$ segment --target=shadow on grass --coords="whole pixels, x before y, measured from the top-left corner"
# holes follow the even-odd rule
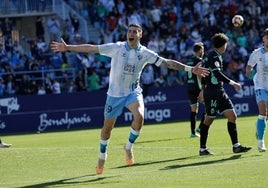
[[[134,144],[138,145],[136,144],[146,143],[159,142],[163,142],[167,141],[178,140],[178,138],[172,138],[174,139],[170,138],[168,139],[154,140],[140,141],[138,141]]]
[[[218,160],[214,160],[198,162],[189,164],[177,165],[168,166],[159,170],[166,170],[180,168],[195,166],[199,166],[211,164],[224,162],[230,160],[235,160],[241,158],[242,154],[238,154],[231,156],[231,157],[219,159]],[[207,156],[201,157],[198,155],[193,155],[195,156],[190,156],[186,157],[171,159],[168,160],[152,161],[140,163],[136,163],[132,166],[125,165],[116,167],[113,169],[117,169],[129,167],[134,167],[148,165],[163,163],[179,161],[191,159],[198,158],[206,158],[208,159],[212,157],[213,156]],[[257,154],[256,156],[258,156]],[[251,155],[250,157],[252,157]]]
[[[220,163],[231,160],[235,160],[241,158],[242,155],[240,154],[238,155],[234,155],[230,157],[216,160],[205,161],[193,163],[189,164],[177,165],[168,166],[164,168],[160,169],[161,170],[166,170],[175,169],[187,167],[199,166],[211,164],[218,163]]]
[[[154,161],[145,162],[141,163],[136,163],[132,166],[125,165],[116,167],[117,168],[124,168],[129,167],[140,166],[149,165],[161,163],[171,162],[185,160],[193,158],[196,158],[200,156],[194,155],[194,156],[190,156],[186,157],[178,158],[166,160]]]
[[[61,187],[64,186],[75,187],[80,185],[78,184],[90,183],[95,182],[102,181],[109,178],[113,178],[112,176],[106,177],[101,177],[95,174],[89,174],[91,175],[87,175],[70,178],[63,179],[55,181],[48,182],[37,184],[25,186],[17,187],[20,188],[47,188],[53,186],[57,186]],[[88,177],[96,177],[93,179],[88,179],[79,181],[79,179],[86,178]],[[109,183],[111,183],[110,181]]]

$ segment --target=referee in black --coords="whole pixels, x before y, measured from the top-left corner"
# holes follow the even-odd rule
[[[191,131],[190,138],[199,137],[200,129],[200,125],[196,130],[197,113],[198,115],[199,106],[199,102],[203,102],[203,96],[201,92],[201,86],[202,88],[201,82],[201,78],[190,72],[188,72],[187,75],[187,89],[190,105],[191,110],[190,115],[190,129]],[[193,44],[193,50],[194,54],[187,63],[187,65],[194,66],[201,62],[203,62],[204,50],[204,45],[202,42],[198,42]],[[203,115],[200,124],[204,119],[204,113]]]
[[[232,149],[233,153],[237,153],[246,152],[253,147],[243,146],[239,143],[236,122],[237,116],[234,109],[232,102],[225,91],[223,87],[223,82],[231,85],[237,90],[241,90],[241,85],[238,83],[228,78],[223,72],[223,62],[222,55],[226,50],[227,46],[228,38],[224,33],[216,33],[212,38],[213,50],[209,52],[206,59],[204,63],[205,67],[210,70],[210,74],[204,78],[205,84],[203,95],[204,99],[206,116],[200,128],[200,147],[199,154],[200,156],[209,155],[214,155],[208,149],[206,145],[207,141],[209,128],[212,123],[216,117],[218,113],[224,115],[227,119],[227,127],[229,135],[231,139],[232,145]]]

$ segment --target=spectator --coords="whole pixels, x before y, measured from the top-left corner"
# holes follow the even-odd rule
[[[44,37],[45,32],[44,25],[44,18],[40,16],[38,16],[35,23],[36,35],[37,38],[41,38],[42,40],[46,39]]]
[[[117,0],[116,8],[117,8],[119,14],[121,15],[125,12],[126,8],[125,3],[123,0]]]
[[[149,90],[150,87],[154,85],[154,71],[152,65],[148,64],[150,65],[146,65],[141,75],[141,83],[143,91],[143,95],[145,98],[148,94]]]
[[[21,59],[21,54],[19,54],[19,51],[17,51],[12,55],[10,63],[10,67],[15,71],[23,71],[25,67],[24,64],[24,63]]]
[[[45,11],[46,7],[46,0],[36,0],[38,1],[37,4],[37,11],[39,11],[39,10],[43,12]]]
[[[50,41],[58,41],[60,40],[61,32],[61,26],[59,21],[56,16],[57,15],[53,15],[48,19],[47,23],[48,31],[49,31]]]
[[[109,81],[110,70],[108,70],[106,75],[104,76],[102,76],[101,81],[100,88],[103,89],[108,89]]]
[[[150,11],[151,16],[153,25],[154,25],[154,28],[158,28],[161,21],[161,18],[162,12],[160,8],[155,6],[154,4],[153,7]]]
[[[158,47],[159,53],[163,54],[166,50],[166,44],[164,39],[160,36],[158,38]]]
[[[30,83],[28,75],[24,74],[25,75],[22,75],[21,81],[20,81],[18,86],[18,90],[17,94],[22,95],[26,95],[31,93],[30,90]]]
[[[37,93],[39,95],[45,95],[46,93],[46,91],[44,87],[40,85],[39,85]]]
[[[71,22],[72,25],[74,29],[74,33],[78,33],[79,32],[80,22],[78,16],[76,14],[72,14],[70,11],[69,15]]]
[[[82,70],[79,70],[75,79],[75,85],[76,89],[78,92],[85,91],[87,90],[85,84],[84,74]]]
[[[164,75],[161,74],[160,76],[156,78],[154,83],[156,87],[165,87],[167,85]]]
[[[105,28],[109,30],[112,31],[116,30],[118,22],[118,15],[116,11],[117,10],[112,10],[114,11],[110,13],[109,16],[106,17],[107,27]]]
[[[69,41],[69,42],[73,40],[74,34],[74,28],[72,24],[69,19],[65,19],[62,37],[64,40]]]
[[[61,53],[53,53],[51,57],[50,61],[53,67],[53,68],[58,69],[60,69],[63,62],[63,60],[61,56]]]
[[[37,38],[36,43],[36,45],[40,55],[42,56],[47,50],[47,46],[46,43],[43,38]]]
[[[117,28],[121,31],[126,31],[127,29],[128,23],[129,25],[128,20],[127,13],[125,12],[123,12],[119,18],[118,21],[118,27],[120,28]],[[124,35],[123,39],[125,37]]]
[[[3,42],[2,44],[0,40],[0,61],[1,65],[6,64],[8,64],[8,60],[9,61],[7,52],[4,47]]]
[[[106,43],[110,43],[114,41],[115,37],[115,35],[117,31],[116,29],[114,30],[109,30],[108,27],[105,31],[102,29],[100,29],[102,37],[103,37],[103,41],[101,42]]]
[[[16,87],[14,77],[12,75],[8,75],[8,78],[6,86],[7,90],[6,88],[6,92],[8,96],[12,96],[12,95],[16,94],[16,89],[15,85]]]
[[[183,85],[183,81],[179,79],[178,78],[176,74],[176,71],[170,70],[168,75],[167,78],[167,85],[170,86]]]
[[[147,45],[147,47],[151,50],[156,52],[159,53],[159,46],[157,38],[154,34],[152,34],[150,40]]]
[[[88,83],[88,87],[90,91],[99,90],[100,88],[100,81],[101,81],[99,76],[96,72],[96,71],[93,70],[89,76],[87,78]]]
[[[21,44],[17,41],[19,40],[14,40],[14,42],[12,46],[13,51],[12,49],[12,51],[13,53],[18,51],[20,53],[18,54],[24,55],[25,53],[25,51]]]
[[[51,91],[52,89],[52,94],[60,94],[61,92],[61,86],[58,80],[54,79],[52,82]]]
[[[39,89],[39,86],[36,80],[31,80],[29,89],[28,94],[37,94]]]
[[[5,96],[6,92],[6,86],[2,77],[0,77],[0,98],[4,96]]]
[[[76,91],[76,87],[72,79],[71,81],[70,79],[67,90],[68,93],[72,93]]]
[[[166,40],[166,49],[167,53],[174,54],[174,55],[178,53],[178,48],[177,41],[176,37],[175,37],[170,34],[169,34]]]
[[[45,86],[45,90],[47,94],[53,93],[52,92],[52,81],[53,81],[51,77],[50,73],[46,73],[44,84]]]

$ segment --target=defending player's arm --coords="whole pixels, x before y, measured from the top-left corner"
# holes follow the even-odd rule
[[[238,83],[230,79],[219,70],[217,69],[215,69],[214,71],[213,69],[213,73],[218,80],[231,85],[237,90],[240,90],[242,88],[241,84]]]
[[[181,71],[191,72],[199,76],[204,77],[208,75],[209,75],[209,70],[207,68],[201,67],[201,62],[194,66],[194,67],[186,65],[180,62],[170,59],[165,59],[163,60],[161,65],[164,66],[169,67],[167,68]]]
[[[99,53],[99,50],[97,45],[88,44],[72,45],[67,45],[63,39],[60,40],[62,41],[61,43],[53,41],[52,42],[50,46],[53,51],[56,52],[60,52],[71,51],[75,52],[92,53]]]

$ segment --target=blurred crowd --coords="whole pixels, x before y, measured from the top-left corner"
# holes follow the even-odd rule
[[[49,41],[54,40],[58,41],[61,37],[69,44],[92,43],[99,44],[126,40],[126,33],[128,24],[136,22],[143,26],[143,37],[140,43],[167,58],[173,58],[186,64],[193,54],[192,47],[195,42],[204,42],[206,54],[211,48],[210,37],[217,32],[225,32],[230,39],[227,50],[224,56],[224,72],[232,79],[241,82],[245,81],[245,66],[252,50],[262,45],[261,33],[268,25],[268,1],[264,0],[169,0],[96,0],[92,1],[82,0],[65,0],[76,12],[70,12],[68,19],[61,21],[55,14],[46,19],[38,17],[36,21],[36,40],[23,38],[24,42],[28,43],[30,47],[30,54],[25,53],[18,41],[9,45],[10,32],[13,24],[12,20],[7,18],[1,21],[1,30],[6,39],[4,44],[0,45],[0,60],[2,73],[12,72],[0,78],[0,96],[11,93],[10,89],[16,94],[27,94],[38,93],[41,88],[43,93],[54,93],[81,91],[92,91],[107,88],[109,80],[110,59],[99,54],[65,53],[52,53],[49,49]],[[74,68],[76,72],[75,78],[67,80],[59,81],[48,74],[51,78],[46,85],[38,83],[33,92],[21,92],[20,83],[9,84],[12,76],[17,71],[49,69],[65,69],[69,67]],[[141,82],[145,96],[150,86],[163,87],[185,84],[186,76],[184,72],[174,71],[149,65],[142,72]],[[90,23],[91,27],[99,31],[99,36],[93,40],[85,41],[79,32],[80,22],[76,13],[82,16]],[[245,21],[242,27],[233,27],[231,20],[236,13],[243,16]],[[45,31],[49,32],[49,40],[45,42]],[[26,79],[33,80],[29,74]],[[57,83],[54,89],[53,82]]]

